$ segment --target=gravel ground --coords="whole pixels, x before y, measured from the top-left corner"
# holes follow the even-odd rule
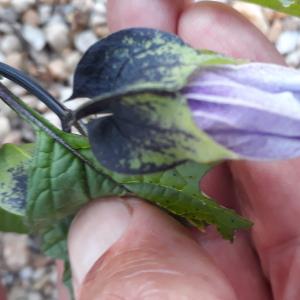
[[[105,0],[68,1],[42,0],[38,1],[30,0],[0,0],[0,60],[24,71],[39,80],[50,93],[60,100],[66,99],[71,93],[72,76],[75,67],[82,54],[91,44],[107,35]],[[0,234],[0,275],[2,283],[8,288],[8,300],[22,300],[57,299],[56,283],[57,276],[54,264],[50,259],[44,257],[38,250],[38,242],[36,238],[11,234]],[[232,5],[252,22],[274,43],[279,51],[285,56],[287,64],[300,69],[300,19],[294,18],[249,4],[238,2],[231,2]],[[16,143],[32,141],[34,137],[31,129],[23,123],[8,109],[0,101],[0,144],[10,142]],[[5,81],[13,92],[53,122],[58,122],[53,113],[22,89],[15,85]]]

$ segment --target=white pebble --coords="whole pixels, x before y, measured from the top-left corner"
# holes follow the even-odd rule
[[[61,22],[56,22],[58,23],[50,22],[52,23],[48,24],[45,30],[46,39],[50,46],[56,51],[60,53],[61,52],[70,45],[69,30],[66,24],[65,24]]]
[[[22,45],[19,39],[14,35],[10,34],[3,37],[0,44],[0,49],[3,54],[7,55],[13,52],[21,51],[22,49]]]
[[[61,123],[58,117],[54,112],[50,111],[46,113],[42,116],[44,117],[53,125],[59,128],[60,128]]]
[[[16,11],[20,13],[21,12],[23,12],[27,10],[31,5],[35,4],[35,0],[11,0],[11,3],[13,7]]]
[[[5,136],[9,133],[10,129],[10,124],[7,118],[3,116],[0,116],[0,145],[1,143],[1,142]]]
[[[19,274],[22,279],[25,280],[30,280],[32,278],[33,274],[33,269],[29,266],[27,266],[23,268],[22,269]]]
[[[66,100],[67,99],[72,95],[72,88],[70,87],[62,87],[59,91],[59,101],[61,101],[61,102]]]
[[[98,41],[98,39],[96,35],[91,31],[90,30],[86,30],[77,34],[74,38],[74,42],[76,49],[83,53],[92,45],[96,42]]]
[[[77,65],[80,60],[81,56],[79,52],[75,51],[71,51],[67,53],[63,56],[64,59],[69,72],[70,72],[72,75]]]
[[[48,67],[51,74],[54,79],[63,80],[67,80],[69,76],[65,63],[62,59],[54,59],[49,63]]]
[[[38,7],[38,11],[40,19],[41,24],[42,23],[47,23],[50,18],[52,11],[52,6],[50,5],[46,5],[42,4],[44,5],[39,5]]]
[[[4,22],[1,22],[0,25],[0,32],[5,34],[12,33],[13,31],[12,27],[8,24]]]
[[[5,57],[3,53],[0,52],[0,62],[4,62],[5,61]]]
[[[286,58],[286,62],[289,66],[296,67],[300,66],[300,49],[299,49],[294,52],[290,53]]]
[[[91,27],[96,27],[100,25],[102,25],[106,23],[106,17],[105,15],[94,12],[93,11],[90,17],[90,21],[89,22]]]
[[[276,47],[278,51],[282,54],[286,54],[291,52],[296,49],[297,46],[300,40],[300,33],[296,31],[284,31],[279,37],[276,43]]]
[[[24,55],[22,53],[18,52],[13,52],[9,54],[8,54],[5,59],[5,63],[15,68],[19,69],[23,69],[24,65]]]
[[[41,300],[43,299],[40,293],[36,292],[30,292],[28,295],[28,299],[31,300]]]
[[[24,235],[11,234],[7,234],[4,236],[3,249],[3,254],[4,262],[5,260],[7,266],[13,270],[17,270],[23,267],[28,263],[29,255],[27,244],[28,237]],[[0,130],[3,130],[3,126],[1,124],[0,126]]]
[[[95,9],[92,9],[98,13],[105,15],[107,10],[106,8],[106,4],[102,2],[97,2],[99,3],[95,3],[94,8]]]
[[[24,25],[22,29],[22,33],[25,40],[32,46],[34,50],[39,51],[43,49],[46,43],[46,40],[42,30],[36,27],[34,27],[30,25]]]

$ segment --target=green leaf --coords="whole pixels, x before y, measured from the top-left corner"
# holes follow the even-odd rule
[[[24,223],[24,217],[19,215],[13,214],[1,208],[0,209],[0,232],[10,232],[24,234],[24,233],[28,233],[28,228]]]
[[[27,214],[28,222],[37,230],[41,230],[55,222],[75,213],[85,204],[94,199],[106,196],[121,196],[126,193],[126,189],[121,186],[109,177],[105,175],[96,168],[87,160],[82,156],[75,156],[65,145],[67,145],[76,152],[76,147],[80,147],[81,137],[61,132],[60,137],[64,140],[65,146],[59,143],[44,132],[38,131],[34,157],[29,175],[27,201]]]
[[[28,169],[31,162],[31,157],[34,150],[34,145],[30,144],[17,146],[12,144],[4,144],[0,149],[0,207],[5,210],[18,215],[24,215],[25,211],[26,202],[27,176]]]
[[[132,28],[116,32],[103,39],[92,46],[84,55],[78,65],[75,73],[74,82],[74,90],[71,98],[84,97],[93,98],[105,94],[112,94],[129,91],[138,91],[146,89],[156,90],[173,91],[181,89],[185,84],[189,76],[200,66],[211,64],[235,63],[236,61],[216,53],[205,51],[198,51],[186,44],[178,37],[170,33],[148,28]]]
[[[300,16],[300,1],[298,0],[243,0],[245,1],[253,3],[270,8],[287,14],[296,16]]]
[[[0,149],[0,231],[21,233],[25,233],[28,231],[27,227],[24,223],[24,218],[26,202],[27,178],[27,174],[34,148],[33,144],[22,145],[18,146],[10,144],[5,144]]]
[[[187,162],[184,164],[180,165],[173,169],[167,171],[149,175],[129,176],[119,174],[111,172],[110,175],[117,181],[125,185],[127,189],[136,195],[161,207],[177,216],[182,217],[200,229],[207,224],[214,224],[225,239],[233,240],[234,232],[238,229],[247,228],[251,227],[251,222],[239,216],[232,210],[223,207],[218,204],[202,193],[199,188],[199,183],[203,177],[214,165],[202,164],[191,162]]]
[[[56,223],[46,230],[42,236],[42,250],[47,256],[64,261],[64,270],[63,281],[65,285],[68,288],[73,300],[74,298],[72,282],[72,275],[70,266],[69,261],[68,253],[67,240],[69,228],[73,219],[73,215],[69,217],[65,218],[61,221]]]
[[[144,93],[140,92],[106,99],[100,99],[83,106],[76,116],[80,118],[90,114],[112,114],[105,117],[100,117],[91,121],[88,125],[89,138],[94,155],[107,168],[117,172],[129,174],[142,173],[151,173],[167,169],[186,160],[192,160],[202,163],[208,163],[228,159],[233,159],[238,157],[237,155],[214,142],[209,136],[199,130],[193,121],[188,107],[185,98],[178,94],[170,93]]]

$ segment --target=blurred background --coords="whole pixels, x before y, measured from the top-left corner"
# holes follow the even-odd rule
[[[90,45],[109,34],[106,24],[106,0],[76,0],[72,1],[60,0],[0,0],[0,61],[22,70],[39,81],[53,96],[60,100],[65,100],[71,95],[72,77],[76,66],[80,58]],[[36,238],[12,234],[0,234],[0,276],[2,284],[8,289],[8,300],[52,300],[57,299],[57,275],[54,262],[42,255],[39,250],[39,243]],[[230,1],[230,4],[259,28],[275,45],[279,51],[286,59],[287,64],[296,68],[300,68],[300,19],[295,18],[250,4]],[[30,127],[25,124],[7,107],[0,100],[0,143],[17,143],[33,141],[34,136]],[[56,116],[41,103],[18,86],[4,80],[7,86],[18,96],[54,123],[59,124]],[[74,104],[69,102],[69,106]]]

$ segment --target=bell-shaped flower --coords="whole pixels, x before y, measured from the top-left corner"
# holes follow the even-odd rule
[[[198,127],[212,137],[214,140],[245,158],[260,159],[285,159],[300,156],[300,72],[294,69],[277,65],[258,63],[251,64],[214,66],[200,69],[190,78],[189,82],[182,92],[187,98],[189,107],[191,109],[193,118]]]

